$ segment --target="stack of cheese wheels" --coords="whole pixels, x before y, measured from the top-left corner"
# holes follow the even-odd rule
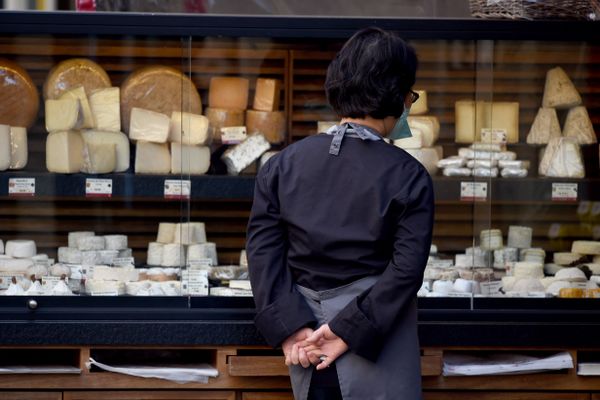
[[[567,74],[559,65],[558,66],[547,71],[542,106],[538,111],[527,137],[527,143],[547,145],[543,151],[539,167],[539,174],[544,176],[559,177],[583,177],[585,173],[579,146],[587,144],[596,144],[597,140],[592,123],[587,110],[582,104],[582,98]],[[561,132],[557,109],[568,110],[565,123]]]
[[[201,115],[202,109],[201,99],[192,81],[179,71],[167,66],[155,66],[142,68],[132,73],[121,86],[121,116],[125,131],[129,133],[129,138],[136,143],[135,172],[142,174],[203,174],[208,171],[210,164],[210,151],[207,146],[210,142],[208,131],[208,120]]]
[[[400,139],[394,141],[394,145],[404,149],[415,158],[424,165],[430,174],[435,174],[437,171],[437,163],[443,156],[443,152],[440,146],[433,147],[439,136],[440,125],[437,117],[425,115],[428,111],[427,96],[427,91],[417,90],[420,96],[418,101],[412,105],[408,119],[408,124],[411,130],[412,136],[408,138]]]
[[[280,81],[276,79],[257,78],[253,105],[253,109],[246,111],[246,119],[247,133],[252,134],[259,133],[265,136],[269,143],[276,144],[283,142],[285,140],[286,124],[286,119],[283,111],[279,111],[280,89],[281,85]]]
[[[49,172],[68,173],[82,172],[92,174],[122,172],[129,169],[130,150],[128,138],[121,132],[120,113],[120,89],[112,86],[107,73],[96,63],[87,59],[68,59],[54,66],[45,81],[44,88],[46,129],[49,133],[46,142],[46,165]]]
[[[28,161],[27,128],[31,127],[35,121],[38,111],[39,103],[38,99],[39,95],[36,87],[29,75],[24,69],[12,61],[0,59],[0,171],[11,169],[15,170],[25,168]]]
[[[128,246],[128,239],[126,235],[113,235],[97,236],[94,232],[88,231],[79,231],[68,233],[68,246],[58,248],[58,261],[65,264],[86,266],[103,265],[112,265],[115,258],[131,257],[133,251]]]
[[[248,105],[249,87],[249,83],[248,79],[239,77],[212,77],[210,81],[209,90],[209,106],[206,110],[206,116],[209,121],[209,133],[219,142],[221,138],[221,128],[230,127],[237,127],[244,126],[245,114]]]
[[[207,242],[205,228],[205,224],[200,222],[172,223],[164,222],[159,224],[158,232],[156,241],[149,243],[148,249],[147,264],[153,267],[182,267],[192,262],[208,259],[210,265],[217,265],[217,259],[216,244],[211,242]]]

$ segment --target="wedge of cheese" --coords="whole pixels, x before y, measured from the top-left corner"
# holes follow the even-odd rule
[[[11,148],[10,165],[10,169],[16,170],[25,168],[28,162],[28,150],[27,131],[25,127],[10,127],[10,142]]]
[[[577,106],[569,110],[566,120],[563,132],[563,136],[575,139],[580,144],[592,144],[597,143],[597,138],[587,110],[584,106]]]
[[[83,156],[84,142],[81,134],[75,131],[61,131],[48,134],[46,142],[46,166],[49,172],[66,173],[75,173],[81,170],[83,166]]]
[[[83,158],[83,165],[80,172],[91,174],[96,174],[109,173],[114,171],[116,166],[116,145],[113,143],[92,143],[88,142],[84,143]]]
[[[81,113],[82,113],[82,119],[81,128],[95,128],[95,120],[93,115],[91,109],[86,93],[83,86],[80,86],[73,89],[67,91],[62,94],[58,99],[74,99],[79,100]]]
[[[439,137],[440,126],[439,119],[434,116],[409,116],[407,119],[411,131],[414,129],[418,129],[422,132],[422,137],[423,147],[432,147]]]
[[[566,108],[570,108],[581,104],[582,100],[577,90],[564,70],[560,67],[556,67],[547,71],[543,99],[543,107]]]
[[[248,79],[237,77],[212,77],[210,81],[209,92],[209,107],[214,108],[246,110],[248,103],[249,87],[249,83]]]
[[[171,145],[171,173],[178,174],[202,175],[209,171],[210,164],[211,153],[209,147],[205,146],[195,146],[172,142]]]
[[[281,81],[277,79],[272,79],[258,78],[256,84],[254,99],[253,104],[253,109],[261,111],[276,111],[279,109]]]
[[[88,144],[100,145],[107,144],[111,144],[115,146],[116,156],[116,161],[114,169],[114,172],[123,172],[128,170],[130,166],[130,142],[128,138],[124,133],[118,132],[112,132],[97,130],[86,130],[81,133],[85,143]]]
[[[417,102],[413,103],[410,109],[409,115],[421,115],[427,113],[428,111],[427,92],[423,90],[414,90],[419,94],[419,98]]]
[[[424,147],[423,138],[424,134],[422,132],[419,128],[411,127],[411,131],[412,135],[411,137],[394,140],[393,143],[396,146],[405,149],[419,149]]]
[[[455,141],[458,143],[472,143],[480,140],[480,135],[484,120],[484,111],[483,102],[479,101],[477,102],[470,100],[460,100],[455,103]]]
[[[164,143],[168,141],[171,121],[167,115],[149,110],[148,110],[135,107],[131,109],[131,118],[129,128],[129,138],[132,140],[137,140],[158,143]]]
[[[78,99],[66,99],[54,100],[45,100],[45,116],[46,130],[49,132],[61,131],[81,128],[83,124],[83,114],[81,110],[81,105]]]
[[[9,169],[11,161],[11,155],[10,126],[6,125],[0,125],[0,171],[4,171]]]
[[[90,106],[96,123],[96,128],[100,130],[114,132],[121,132],[120,101],[120,87],[111,87],[109,88],[97,89],[90,94],[89,99]]]
[[[406,149],[407,152],[421,163],[426,169],[430,175],[434,175],[438,169],[437,164],[440,159],[438,149],[434,148],[423,148],[419,149]]]
[[[547,144],[551,138],[560,137],[561,135],[561,130],[556,111],[554,108],[540,107],[530,130],[526,140],[528,144]]]
[[[139,140],[136,145],[135,170],[135,174],[166,174],[170,173],[171,167],[171,158],[168,144],[164,143],[154,143]]]
[[[183,112],[175,111],[171,114],[169,138],[169,141],[180,143],[187,145],[205,145],[209,143],[211,138],[208,131],[209,123],[208,118],[202,115]]]
[[[582,158],[579,146],[574,139],[561,137],[551,139],[546,148],[539,166],[539,174],[552,177],[558,177],[581,178],[585,176],[585,172]]]

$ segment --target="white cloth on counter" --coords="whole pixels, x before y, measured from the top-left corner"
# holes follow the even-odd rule
[[[569,369],[574,367],[573,360],[569,352],[562,352],[546,357],[534,357],[526,355],[511,353],[493,353],[487,356],[481,356],[456,352],[449,352],[444,355],[443,362],[443,376],[501,375],[508,374],[522,374],[553,370]]]

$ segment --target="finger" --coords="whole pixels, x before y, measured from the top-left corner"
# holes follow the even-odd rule
[[[311,364],[315,366],[322,362],[319,356],[319,355],[323,353],[308,352],[307,355],[308,358]]]
[[[320,349],[318,346],[310,344],[305,346],[302,346],[300,343],[299,346],[304,349],[305,352],[309,353],[315,351],[320,351]]]
[[[307,368],[311,365],[311,363],[304,349],[303,348],[299,348],[299,361],[302,366],[302,367]]]
[[[316,367],[317,370],[322,370],[330,366],[335,360],[335,358],[331,356],[328,356],[325,358],[320,359],[321,361]]]
[[[293,365],[297,365],[299,362],[299,346],[296,344],[295,343],[292,347],[291,358],[291,362]]]
[[[308,337],[306,339],[307,342],[311,343],[315,343],[323,337],[324,332],[322,327],[315,331]]]
[[[285,358],[285,364],[286,366],[290,366],[291,364],[291,359],[289,355],[286,355]]]

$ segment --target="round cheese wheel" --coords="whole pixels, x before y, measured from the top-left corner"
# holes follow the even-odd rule
[[[43,87],[44,99],[57,99],[66,91],[82,86],[88,96],[95,90],[111,87],[111,81],[105,70],[99,65],[91,60],[83,58],[75,58],[62,61],[51,69],[45,82]]]
[[[15,63],[4,59],[0,59],[0,124],[12,126],[31,127],[34,123],[36,119],[39,107],[39,93],[33,81],[25,70]]]
[[[170,116],[174,111],[183,111],[195,114],[201,114],[202,110],[201,98],[193,82],[184,74],[173,68],[165,66],[149,66],[137,70],[127,77],[121,87],[121,126],[125,133],[129,133],[129,126],[131,109],[135,107],[162,113]]]
[[[264,135],[268,142],[275,144],[283,142],[285,138],[286,126],[286,119],[284,113],[280,111],[268,111],[246,110],[246,125],[248,134],[260,133]]]

